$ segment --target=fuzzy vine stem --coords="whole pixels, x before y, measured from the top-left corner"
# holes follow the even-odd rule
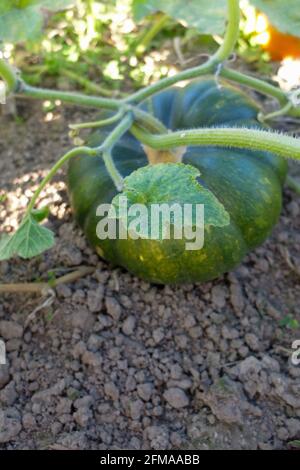
[[[112,155],[112,150],[114,146],[118,141],[131,127],[133,123],[133,117],[131,113],[127,114],[113,130],[104,141],[102,145],[97,149],[99,153],[102,153],[103,158],[106,168],[112,179],[118,191],[121,191],[123,187],[123,178],[117,169],[113,160]]]
[[[291,102],[288,102],[281,108],[273,112],[267,114],[259,113],[258,116],[258,120],[263,123],[269,121],[273,120],[277,118],[287,114],[292,108],[293,106]]]
[[[210,146],[236,148],[270,152],[286,158],[300,160],[300,140],[289,136],[269,131],[243,128],[205,128],[179,131],[168,134],[151,134],[134,124],[131,129],[134,136],[144,144],[156,149],[161,150],[182,146],[203,146]]]

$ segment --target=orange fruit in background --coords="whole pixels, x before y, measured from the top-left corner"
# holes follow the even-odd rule
[[[260,32],[261,39],[260,43],[263,49],[270,54],[271,59],[275,61],[280,61],[288,57],[294,59],[300,59],[300,37],[293,36],[279,31],[272,25],[269,22],[265,15],[259,14],[258,17],[265,26],[265,30]]]

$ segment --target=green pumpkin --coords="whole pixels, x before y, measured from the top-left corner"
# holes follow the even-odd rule
[[[123,266],[136,275],[150,282],[163,284],[205,281],[214,279],[237,266],[248,252],[262,243],[270,234],[279,217],[282,204],[282,189],[287,171],[286,161],[273,154],[245,150],[199,146],[187,148],[182,161],[199,169],[201,176],[201,183],[215,195],[230,215],[230,223],[224,227],[206,227],[204,247],[197,251],[185,251],[183,241],[174,239],[161,241],[148,239],[108,240],[99,240],[96,234],[96,226],[100,219],[96,215],[96,208],[102,203],[110,203],[117,193],[101,158],[82,156],[76,157],[70,161],[68,176],[68,185],[71,202],[75,216],[90,242],[101,256],[115,265]],[[141,105],[143,109],[152,112],[168,129],[177,130],[204,127],[261,127],[256,119],[258,111],[257,106],[238,90],[223,84],[219,87],[214,80],[203,79],[191,83],[184,88],[174,88],[158,93]],[[141,144],[128,132],[113,149],[114,160],[119,171],[124,177],[149,163]],[[105,129],[92,134],[89,144],[93,146],[100,146],[110,129]]]

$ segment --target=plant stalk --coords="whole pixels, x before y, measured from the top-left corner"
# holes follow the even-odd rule
[[[98,147],[97,151],[102,153],[103,158],[106,168],[112,179],[118,191],[121,191],[123,187],[123,178],[117,169],[113,160],[112,155],[112,150],[114,146],[123,135],[131,128],[133,121],[133,117],[131,113],[128,113],[112,131],[108,136],[100,147]]]
[[[97,150],[89,147],[79,147],[75,148],[68,152],[59,159],[44,178],[35,192],[27,208],[26,212],[25,217],[30,214],[36,203],[38,198],[42,191],[48,183],[60,168],[71,158],[82,154],[86,154],[91,156],[95,156],[98,154]]]

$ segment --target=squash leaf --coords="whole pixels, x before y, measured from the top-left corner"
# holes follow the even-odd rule
[[[163,12],[179,22],[181,22],[188,27],[197,29],[202,34],[223,34],[225,27],[226,9],[226,0],[212,0],[208,3],[207,0],[150,0],[133,0],[133,13],[135,21],[139,21],[146,16],[158,11]]]
[[[54,233],[45,227],[39,225],[34,216],[30,215],[23,220],[20,226],[14,234],[10,235],[7,234],[1,237],[0,242],[0,261],[8,259],[16,255],[20,256],[22,258],[27,259],[38,255],[50,248],[54,245]]]
[[[164,164],[150,165],[138,169],[125,178],[123,192],[118,194],[112,201],[113,209],[108,216],[114,219],[114,213],[129,231],[136,214],[130,215],[130,210],[137,204],[141,204],[147,209],[140,212],[138,218],[139,222],[138,233],[140,237],[153,238],[152,233],[159,234],[158,239],[163,239],[165,234],[169,230],[169,226],[177,223],[173,212],[169,211],[171,217],[167,220],[159,217],[154,219],[150,216],[154,206],[164,204],[169,208],[179,207],[181,212],[180,221],[182,227],[211,226],[223,227],[230,223],[230,217],[224,207],[211,191],[203,186],[199,181],[200,174],[199,170],[192,166],[180,163],[162,163]],[[204,219],[198,218],[197,205],[204,205]],[[189,218],[185,217],[186,203],[190,206]],[[124,212],[124,198],[126,198],[126,205],[127,213]]]
[[[63,9],[74,3],[74,0],[1,0],[0,5],[0,40],[13,43],[36,38],[39,34],[43,25],[43,10],[55,11],[61,9]]]
[[[251,0],[251,3],[258,9],[267,15],[272,25],[274,25],[279,31],[300,37],[300,4],[299,0],[288,0],[288,3],[281,0]]]

